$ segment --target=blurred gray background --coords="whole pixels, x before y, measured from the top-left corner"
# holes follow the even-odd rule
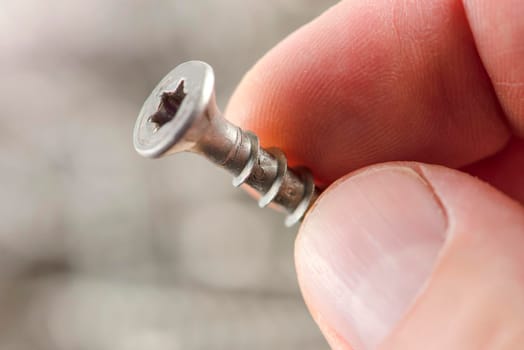
[[[191,59],[205,60],[215,67],[219,102],[222,108],[245,71],[266,51],[285,36],[336,2],[332,0],[165,0],[161,1],[121,0],[0,0],[0,350],[241,349],[327,349],[324,341],[305,308],[297,286],[293,263],[294,229],[283,229],[283,216],[257,207],[256,203],[230,185],[231,177],[195,156],[181,155],[158,161],[145,160],[136,155],[132,147],[132,127],[141,104],[159,79],[178,63]]]

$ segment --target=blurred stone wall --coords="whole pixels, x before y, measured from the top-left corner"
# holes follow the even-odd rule
[[[230,176],[192,155],[182,155],[159,161],[144,160],[132,150],[132,127],[142,102],[159,79],[175,65],[189,59],[203,59],[215,67],[219,102],[222,107],[245,71],[269,48],[336,1],[332,0],[90,0],[0,0],[0,350],[241,349],[323,349],[327,347],[304,306],[296,282],[292,258],[295,229],[284,230],[281,215],[260,209],[243,193],[230,186]]]

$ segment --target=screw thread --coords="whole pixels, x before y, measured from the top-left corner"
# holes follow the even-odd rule
[[[239,129],[240,139],[237,149],[243,144],[247,144],[249,151],[247,159],[239,174],[233,180],[233,185],[237,187],[246,184],[258,191],[261,196],[258,203],[261,208],[273,203],[282,208],[289,213],[285,221],[286,226],[292,226],[301,220],[318,195],[312,176],[309,170],[305,168],[288,169],[286,156],[279,148],[271,148],[265,149],[260,146],[258,137],[253,133]]]

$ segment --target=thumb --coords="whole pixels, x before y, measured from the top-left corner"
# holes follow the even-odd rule
[[[475,349],[513,349],[524,344],[524,210],[522,206],[481,181],[460,172],[441,167],[412,163],[398,163],[372,167],[348,176],[330,187],[319,200],[302,225],[296,244],[296,263],[300,286],[310,311],[332,347],[336,349]]]

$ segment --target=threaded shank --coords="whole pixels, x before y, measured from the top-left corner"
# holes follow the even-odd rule
[[[287,166],[287,160],[284,154],[280,149],[272,148],[267,150],[260,147],[258,138],[255,134],[240,130],[241,138],[239,149],[249,150],[248,155],[243,167],[233,180],[234,186],[239,186],[245,183],[256,190],[261,194],[259,201],[259,206],[264,207],[272,203],[277,205],[287,211],[289,214],[285,222],[287,226],[291,226],[300,221],[318,195],[311,175],[308,170],[303,168],[297,169],[289,169]]]

